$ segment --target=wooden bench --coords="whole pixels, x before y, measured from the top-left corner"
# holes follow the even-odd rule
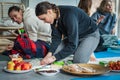
[[[10,33],[10,35],[0,35],[0,39],[11,39],[9,40],[14,39],[15,39],[17,35],[17,34],[13,32],[13,30],[17,30],[19,33],[20,34],[19,30],[23,28],[24,27],[0,27],[0,31],[2,32],[6,31]]]

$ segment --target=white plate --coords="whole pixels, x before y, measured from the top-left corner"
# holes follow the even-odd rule
[[[16,70],[8,70],[5,66],[4,69],[6,72],[15,73],[25,73],[31,71],[33,69],[25,70],[18,71]]]
[[[45,76],[53,76],[57,74],[58,72],[59,74],[59,70],[54,70],[57,72],[48,72],[46,71],[53,70],[55,69],[42,69],[36,72],[38,73]],[[47,72],[44,72],[45,71]]]

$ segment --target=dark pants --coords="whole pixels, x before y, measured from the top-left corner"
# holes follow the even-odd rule
[[[103,46],[104,41],[102,37],[100,35],[100,41],[95,51],[95,52],[106,51],[107,49],[107,48]]]

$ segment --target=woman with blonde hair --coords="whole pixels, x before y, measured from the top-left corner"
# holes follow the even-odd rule
[[[100,5],[97,9],[97,10],[92,16],[93,20],[98,24],[98,26],[104,30],[104,33],[102,32],[101,34],[113,34],[116,32],[114,31],[116,20],[116,15],[113,11],[113,4],[112,0],[102,0],[102,1]]]
[[[116,15],[113,11],[113,4],[112,0],[102,0],[102,3],[101,1],[99,8],[98,6],[97,10],[91,17],[97,24],[101,35],[106,34],[115,34],[115,25],[117,18],[116,20]],[[96,51],[100,51],[105,50],[107,49],[102,46],[102,45],[104,41],[101,36],[100,42]]]

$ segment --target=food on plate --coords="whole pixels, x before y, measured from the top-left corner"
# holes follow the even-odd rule
[[[9,55],[9,57],[10,57],[12,61],[16,61],[19,62],[23,61],[23,58],[18,54],[12,54],[14,55]]]
[[[62,66],[64,65],[64,61],[56,61],[52,64]]]
[[[50,69],[43,69],[37,72],[38,73],[42,74],[40,75],[48,76],[52,76],[56,75],[59,71],[60,70]]]
[[[81,65],[75,64],[70,64],[69,66],[68,64],[67,70],[72,71],[70,72],[75,72],[88,73],[92,73],[97,72],[91,67],[92,68],[88,67],[90,68],[79,66]]]
[[[120,60],[116,60],[118,61],[110,61],[108,62],[108,66],[110,70],[120,70]]]
[[[9,61],[7,64],[7,69],[10,70],[14,70],[15,63],[13,61]]]
[[[74,72],[79,71],[80,72],[82,71],[78,69],[80,68],[75,64],[71,64],[70,66],[69,64],[67,69],[70,71]]]
[[[10,55],[11,61],[10,60],[7,64],[7,69],[10,70],[15,70],[19,71],[24,70],[28,70],[32,68],[32,64],[30,62],[26,62],[22,60],[24,59],[20,56],[18,55],[20,54],[12,54],[14,55]]]
[[[61,66],[72,64],[74,63],[70,60],[65,60],[67,61],[55,61],[52,65],[51,63],[51,68],[56,69],[61,69],[63,67]]]
[[[23,62],[25,63],[22,63],[21,68],[21,70],[28,70],[32,68],[32,67],[31,63],[27,62]]]
[[[100,61],[99,64],[106,67],[108,64],[108,62],[106,61]]]
[[[66,64],[67,65],[69,64],[73,64],[72,60],[66,60],[64,61],[56,61],[52,64],[57,65],[58,65],[62,66]]]
[[[64,61],[55,61],[52,65],[51,63],[51,68],[54,69],[61,69],[64,64]]]
[[[42,70],[38,72],[49,73],[56,73],[58,71],[54,70]]]
[[[14,70],[21,70],[21,64],[20,63],[16,63],[14,67]]]
[[[51,66],[50,64],[51,69],[55,69],[58,70],[62,68],[62,65],[51,64]]]
[[[20,70],[18,71],[23,70],[28,70],[32,68],[32,67],[31,63],[23,61],[19,62],[9,61],[7,64],[7,69],[10,70]]]

